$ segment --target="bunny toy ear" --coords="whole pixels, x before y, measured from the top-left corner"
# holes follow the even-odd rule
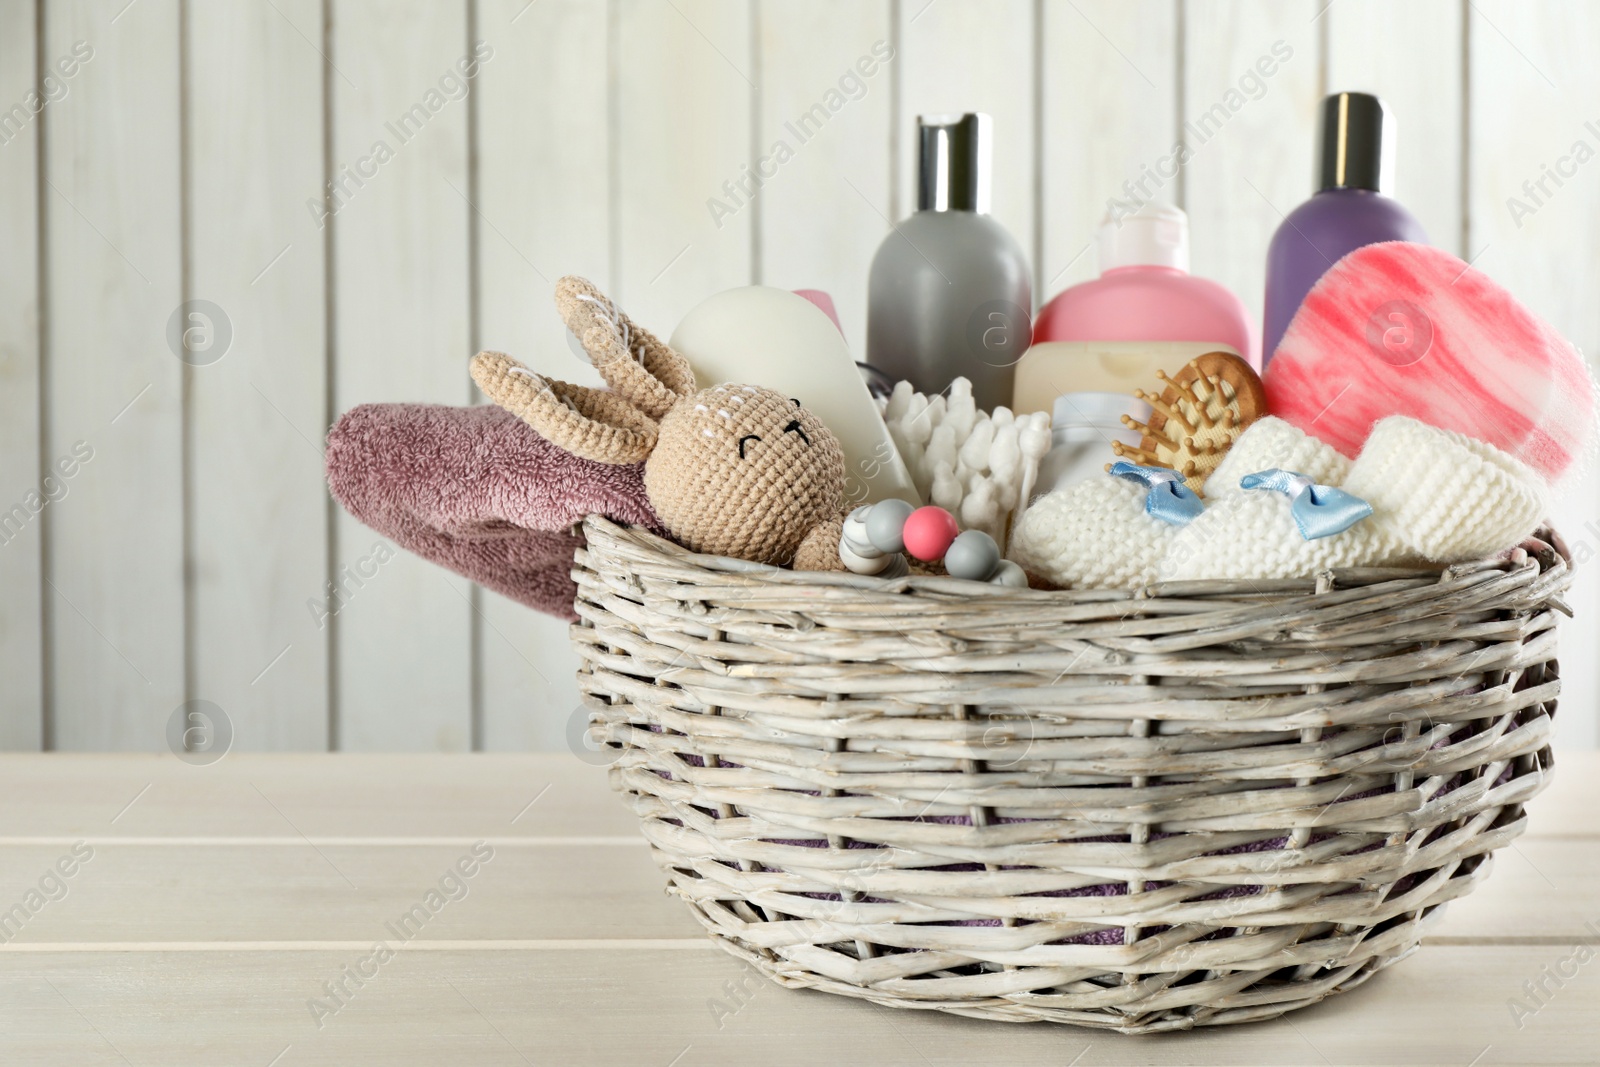
[[[541,436],[557,446],[583,458],[618,465],[642,462],[653,450],[657,436],[657,423],[617,393],[578,386],[538,376],[504,353],[485,351],[473,357],[470,375],[486,395],[498,405],[527,422]]]
[[[694,374],[686,359],[648,331],[634,323],[590,282],[577,276],[565,276],[556,284],[555,301],[565,323],[582,344],[590,359],[607,384],[651,418],[660,419],[676,401],[697,391]]]

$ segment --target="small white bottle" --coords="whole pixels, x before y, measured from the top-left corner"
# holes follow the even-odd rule
[[[1126,394],[1105,392],[1080,392],[1060,395],[1054,402],[1052,414],[1052,446],[1041,462],[1034,492],[1036,497],[1103,474],[1106,466],[1117,459],[1112,447],[1113,440],[1130,446],[1138,446],[1141,434],[1121,424],[1121,416],[1128,415],[1141,422],[1149,418],[1152,409],[1145,402]]]

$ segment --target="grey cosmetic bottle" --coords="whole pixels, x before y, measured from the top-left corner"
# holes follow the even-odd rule
[[[907,379],[921,392],[931,395],[942,392],[956,376],[969,378],[978,407],[989,410],[1011,402],[1013,368],[1031,341],[1032,294],[1029,268],[1019,243],[990,215],[992,119],[983,113],[955,116],[918,116],[919,161],[918,210],[896,226],[877,251],[869,277],[867,361],[894,379]]]

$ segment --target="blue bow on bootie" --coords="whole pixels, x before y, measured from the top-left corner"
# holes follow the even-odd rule
[[[1277,468],[1245,475],[1238,483],[1242,489],[1281,492],[1290,498],[1292,515],[1303,538],[1309,540],[1331,536],[1346,530],[1373,514],[1372,506],[1362,499],[1335,487],[1313,483],[1309,476]]]
[[[1120,460],[1110,465],[1109,474],[1139,484],[1149,489],[1144,509],[1147,514],[1164,523],[1176,526],[1186,525],[1204,511],[1204,504],[1176,472],[1168,468],[1141,466]]]

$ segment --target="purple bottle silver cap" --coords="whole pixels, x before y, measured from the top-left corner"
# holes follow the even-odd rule
[[[1342,92],[1326,96],[1322,102],[1318,183],[1318,191],[1342,188],[1362,189],[1388,194],[1393,190],[1395,122],[1392,114],[1379,97],[1362,92]]]

